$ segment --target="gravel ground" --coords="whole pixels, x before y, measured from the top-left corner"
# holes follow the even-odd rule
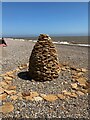
[[[88,119],[89,117],[89,112],[88,95],[84,95],[76,98],[71,98],[63,101],[59,99],[54,102],[42,101],[37,102],[33,101],[19,100],[12,101],[9,98],[5,101],[10,101],[13,103],[15,108],[14,111],[8,114],[2,114],[3,119],[4,118],[8,117],[25,118],[68,118],[66,117],[73,118],[84,118]],[[70,85],[72,81],[71,74],[69,71],[62,71],[58,79],[51,81],[41,82],[37,82],[33,80],[29,80],[24,77],[25,72],[26,70],[25,69],[20,72],[15,75],[17,75],[16,79],[13,80],[13,85],[16,85],[17,87],[17,91],[19,92],[31,90],[33,91],[37,91],[38,93],[53,94],[57,94],[61,92],[62,90],[66,90],[70,91]],[[33,42],[26,41],[22,41],[16,40],[18,41],[9,40],[7,41],[8,45],[8,46],[2,48],[2,73],[15,69],[20,65],[26,63],[28,63],[32,48],[33,48],[34,44]],[[88,68],[88,48],[86,47],[81,47],[62,45],[56,45],[57,51],[58,49],[58,54],[60,63],[68,62],[69,66],[74,66],[77,68]],[[88,75],[85,76],[88,77]]]

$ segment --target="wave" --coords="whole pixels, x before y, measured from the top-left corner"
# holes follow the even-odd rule
[[[55,41],[52,43],[62,45],[67,45],[76,46],[89,47],[90,47],[90,45],[88,44],[75,44],[67,42],[62,41],[60,42],[61,41],[55,42]],[[33,40],[33,42],[37,42],[37,40]]]

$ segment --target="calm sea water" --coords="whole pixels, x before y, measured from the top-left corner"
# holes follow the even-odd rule
[[[53,41],[53,43],[60,45],[60,44],[63,45],[68,45],[79,46],[86,47],[90,47],[90,43],[88,42],[89,40],[88,41],[88,36],[72,36],[74,37],[71,36],[69,37],[51,37]],[[18,39],[22,41],[27,40],[34,42],[37,42],[37,39],[39,38],[35,37],[31,37],[27,38],[15,38],[17,39],[14,38],[13,40],[17,40]]]
[[[79,44],[90,44],[88,41],[88,36],[72,36],[58,37],[52,37],[51,35],[52,40],[58,42],[58,41],[63,42],[67,42]],[[37,40],[39,38],[35,37],[31,37],[29,38],[25,38],[23,39],[30,40],[30,39],[33,40]]]
[[[88,36],[71,36],[59,37],[55,37],[49,36],[52,38],[53,42],[53,43],[58,44],[71,45],[77,46],[90,47],[90,43],[88,39]],[[29,38],[26,37],[22,38],[22,37],[18,38],[5,38],[6,40],[10,39],[17,40],[22,40],[20,41],[29,40],[30,41],[37,42],[38,38],[39,37],[27,37]]]

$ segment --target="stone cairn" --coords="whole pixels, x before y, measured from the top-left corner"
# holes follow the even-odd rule
[[[40,35],[37,42],[34,47],[31,54],[29,61],[29,72],[28,72],[30,77],[35,80],[38,81],[43,81],[52,80],[58,77],[59,75],[60,70],[59,65],[59,61],[57,56],[57,52],[53,43],[52,42],[51,38],[48,35],[44,34],[40,34]]]

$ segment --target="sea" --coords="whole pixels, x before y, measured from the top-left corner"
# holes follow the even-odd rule
[[[50,36],[52,39],[54,44],[63,45],[77,46],[88,47],[90,47],[90,43],[88,39],[90,38],[87,36]],[[39,37],[22,37],[24,38],[20,37],[18,38],[5,38],[6,40],[10,39],[15,40],[25,41],[26,40],[31,41],[35,43],[37,42],[38,38]]]

